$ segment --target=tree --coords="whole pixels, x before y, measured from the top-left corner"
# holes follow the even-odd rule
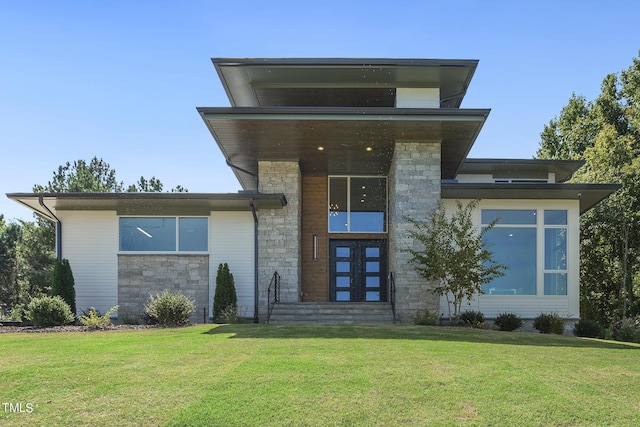
[[[603,80],[600,94],[594,102],[587,102],[584,97],[573,95],[568,104],[543,130],[537,156],[541,158],[562,159],[585,159],[585,166],[573,176],[572,182],[602,183],[607,182],[622,184],[622,189],[597,205],[581,217],[581,317],[609,324],[617,317],[633,316],[640,312],[640,60],[636,57],[629,68],[618,74],[609,74]]]
[[[442,204],[425,223],[409,219],[415,228],[409,232],[409,237],[419,243],[420,249],[407,249],[411,256],[410,261],[421,276],[427,280],[439,282],[433,292],[447,298],[449,319],[452,324],[458,324],[463,301],[471,299],[474,295],[483,293],[482,286],[503,275],[506,267],[493,261],[492,254],[487,248],[482,236],[494,226],[495,222],[479,230],[472,220],[473,211],[479,206],[479,200],[475,200],[464,206],[457,200],[457,210],[449,217]],[[451,310],[453,305],[453,315]]]
[[[15,223],[5,223],[3,215],[0,213],[0,311],[8,312],[14,306],[20,302],[20,285],[17,258],[16,254],[21,234],[21,230],[19,225]]]
[[[52,277],[51,296],[59,296],[68,304],[71,309],[72,313],[76,313],[75,289],[74,287],[75,283],[70,265],[68,259],[64,259],[60,261],[55,260]]]
[[[226,311],[232,311],[237,312],[237,298],[233,276],[230,272],[228,264],[219,264],[216,279],[216,286],[213,305],[213,314],[215,319],[220,319]]]

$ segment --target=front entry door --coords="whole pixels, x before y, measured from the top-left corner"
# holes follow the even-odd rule
[[[387,269],[386,240],[330,240],[330,301],[360,302],[365,301],[387,301],[386,288]]]

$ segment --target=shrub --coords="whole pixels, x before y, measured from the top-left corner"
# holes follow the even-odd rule
[[[240,315],[239,314],[237,307],[232,306],[228,306],[227,308],[223,310],[220,314],[219,319],[221,323],[234,324],[240,324],[245,323],[245,318]]]
[[[612,323],[612,338],[619,341],[640,343],[640,318],[636,317],[631,317],[629,318],[625,318],[621,320],[617,320]]]
[[[603,326],[598,322],[594,320],[584,319],[580,319],[573,327],[573,331],[574,335],[579,337],[600,338],[604,338],[605,332]]]
[[[56,260],[53,268],[52,279],[51,296],[60,296],[69,306],[73,314],[75,315],[76,309],[74,282],[72,271],[68,259],[64,259],[60,261]]]
[[[190,316],[195,310],[195,303],[186,296],[178,292],[173,293],[165,289],[163,292],[155,296],[151,295],[145,305],[145,309],[149,316],[157,321],[160,325],[180,325],[187,324]]]
[[[110,318],[113,313],[119,309],[117,305],[108,310],[104,315],[101,315],[98,310],[93,307],[90,308],[81,316],[79,318],[80,323],[85,326],[96,329],[105,329],[111,326],[113,326]]]
[[[213,316],[215,320],[220,321],[222,313],[230,309],[237,311],[237,298],[233,275],[230,272],[228,264],[219,264],[216,279],[216,286],[213,304]]]
[[[416,325],[436,325],[438,322],[438,313],[430,311],[426,309],[424,310],[418,310],[415,315],[410,320]]]
[[[467,310],[461,313],[460,320],[466,325],[474,327],[483,327],[485,319],[483,312],[471,310]]]
[[[140,324],[141,319],[140,316],[135,313],[130,311],[130,310],[123,309],[121,310],[119,309],[118,317],[119,323],[127,325],[136,325]]]
[[[34,325],[39,327],[56,326],[72,323],[75,319],[68,304],[59,296],[44,296],[39,298],[33,298],[29,304],[24,314],[27,319],[31,321]]]
[[[542,313],[534,319],[534,328],[542,333],[547,334],[552,333],[560,335],[564,334],[564,319],[556,313]]]
[[[523,323],[522,319],[517,314],[509,312],[499,313],[494,322],[495,325],[502,331],[513,331],[517,329],[522,327]]]

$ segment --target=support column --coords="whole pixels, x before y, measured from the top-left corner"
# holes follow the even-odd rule
[[[417,310],[428,309],[432,311],[439,309],[439,296],[434,293],[435,284],[424,279],[417,273],[413,265],[409,263],[410,254],[403,250],[414,247],[414,241],[407,235],[411,227],[406,218],[423,221],[439,206],[441,182],[441,143],[437,142],[398,141],[395,145],[394,156],[392,160],[389,177],[389,209],[390,213],[389,236],[389,271],[394,273],[396,289],[396,311],[400,322],[408,323]]]
[[[265,320],[268,304],[267,288],[274,272],[278,272],[281,278],[280,297],[280,302],[300,302],[300,268],[301,262],[300,243],[301,221],[301,176],[298,163],[289,161],[258,161],[258,175],[259,191],[263,193],[284,193],[287,199],[287,205],[282,209],[262,209],[257,212],[258,220],[258,267],[259,311],[261,321]]]

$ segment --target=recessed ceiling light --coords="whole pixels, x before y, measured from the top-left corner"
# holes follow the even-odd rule
[[[374,149],[371,147],[366,147],[366,151],[370,152],[371,151]]]
[[[323,146],[319,146],[317,147],[318,151],[324,151],[324,147]]]

